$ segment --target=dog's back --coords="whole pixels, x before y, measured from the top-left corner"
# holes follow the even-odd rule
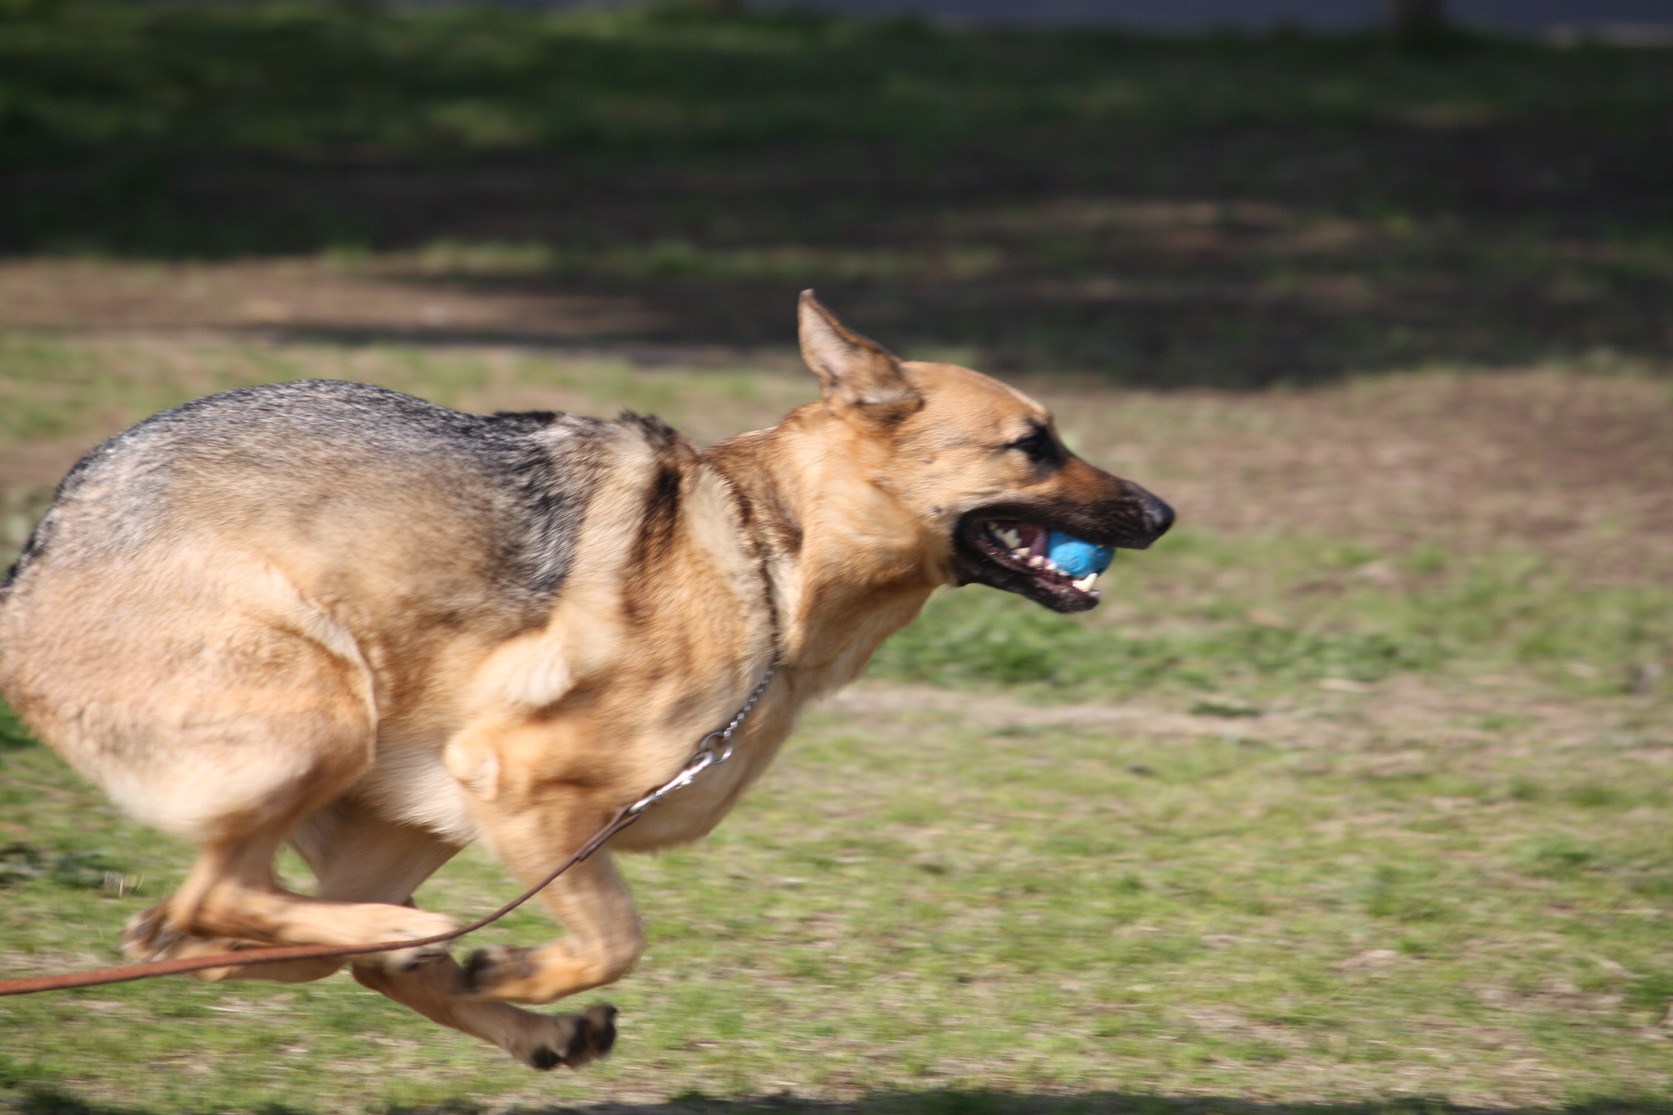
[[[572,556],[573,532],[619,427],[599,420],[543,413],[482,416],[461,413],[386,389],[346,382],[310,381],[235,390],[193,402],[153,417],[91,451],[61,483],[56,501],[30,538],[7,584],[12,592],[26,594],[38,564],[58,578],[71,566],[96,567],[103,580],[144,577],[144,566],[208,533],[272,553],[311,554],[317,560],[350,558],[358,566],[373,558],[384,576],[402,568],[433,577],[448,563],[473,562],[472,577],[489,577],[496,596],[538,604],[560,585]],[[366,537],[398,524],[386,537],[406,544],[367,553]]]

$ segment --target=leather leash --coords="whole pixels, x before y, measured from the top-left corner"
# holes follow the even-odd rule
[[[236,950],[209,956],[170,959],[74,973],[0,980],[0,997],[119,983],[222,967],[366,955],[447,942],[485,927],[521,906],[571,868],[593,855],[612,837],[638,820],[644,812],[673,792],[688,785],[705,770],[728,760],[734,751],[733,736],[756,705],[781,665],[776,659],[727,726],[702,737],[692,757],[675,777],[618,811],[612,819],[543,880],[487,916],[449,932],[416,939],[363,946],[272,946]]]

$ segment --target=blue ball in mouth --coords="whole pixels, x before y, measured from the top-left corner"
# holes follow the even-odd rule
[[[1113,558],[1112,548],[1095,545],[1059,531],[1050,531],[1047,542],[1049,559],[1069,576],[1077,580],[1089,574],[1100,574],[1108,568]]]

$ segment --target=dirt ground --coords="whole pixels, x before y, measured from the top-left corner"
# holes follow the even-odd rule
[[[1594,368],[1526,367],[1379,375],[1308,388],[1251,392],[1195,388],[1173,392],[1109,388],[1092,380],[1020,380],[1056,407],[1065,430],[1084,452],[1163,491],[1190,524],[1234,537],[1298,535],[1351,540],[1374,549],[1434,544],[1450,550],[1525,549],[1547,554],[1584,583],[1657,581],[1673,565],[1673,388],[1642,369],[1604,363]],[[668,369],[760,368],[771,377],[798,377],[787,289],[781,342],[762,346],[668,344],[655,340],[656,300],[417,280],[397,267],[294,260],[164,265],[44,260],[0,262],[0,329],[96,345],[168,351],[230,345],[282,350],[291,344],[356,343],[357,338],[458,352],[617,360],[651,378]],[[91,444],[138,415],[112,414],[110,427],[71,437],[0,447],[0,487],[47,487]],[[776,403],[729,406],[725,414],[668,415],[702,439],[774,419]],[[484,406],[538,405],[541,399],[524,391],[515,398],[487,398]]]

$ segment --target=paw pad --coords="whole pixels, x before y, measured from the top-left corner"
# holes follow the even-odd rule
[[[536,974],[536,967],[530,958],[531,950],[509,946],[494,946],[473,951],[462,966],[460,978],[462,991],[467,994],[481,994],[491,992],[494,987],[504,981],[530,978]]]
[[[527,1056],[527,1063],[539,1071],[549,1071],[561,1065],[578,1068],[609,1055],[617,1036],[615,1021],[617,1009],[609,1003],[598,1003],[577,1014],[556,1016],[549,1018],[557,1032],[553,1040],[557,1048],[542,1045]]]

